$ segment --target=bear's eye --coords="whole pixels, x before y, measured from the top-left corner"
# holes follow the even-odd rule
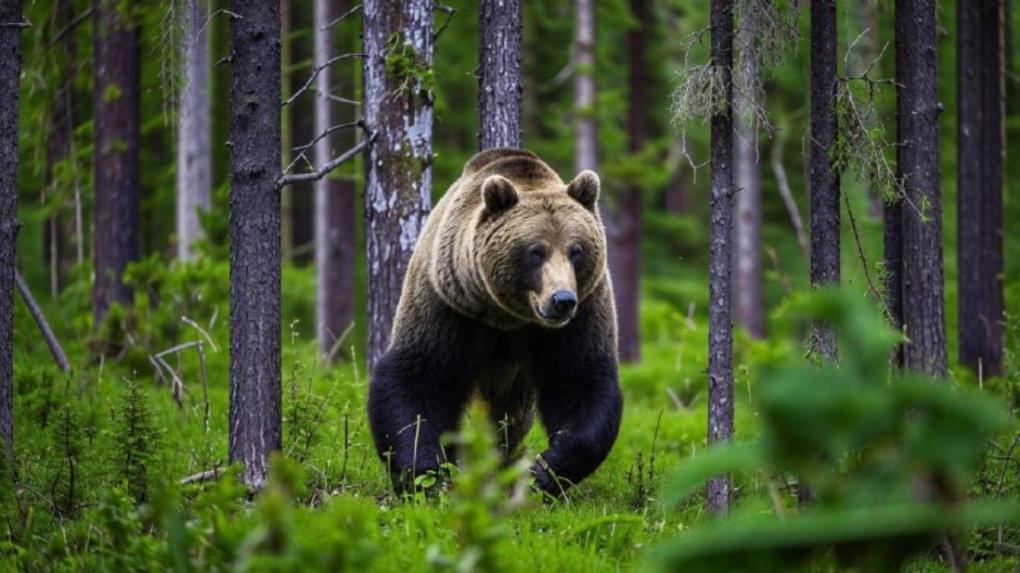
[[[568,255],[570,259],[573,264],[578,265],[582,261],[584,253],[583,247],[579,244],[574,244],[569,248]]]
[[[539,244],[535,244],[527,248],[525,256],[528,262],[532,264],[539,264],[545,261],[546,255],[546,250],[544,246]]]

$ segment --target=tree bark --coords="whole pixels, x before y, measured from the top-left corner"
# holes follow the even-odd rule
[[[315,182],[315,251],[317,280],[316,315],[317,336],[320,354],[325,360],[336,355],[332,351],[338,339],[353,319],[353,241],[354,189],[350,181],[327,175]],[[343,3],[335,0],[316,0],[314,30],[315,47],[314,60],[317,69],[334,56],[333,28],[326,28],[330,22],[345,11]],[[316,79],[315,119],[317,136],[327,132],[334,123],[334,104],[329,96],[334,90],[332,69],[323,66]],[[329,162],[338,147],[333,143],[342,139],[328,135],[317,141],[314,151],[315,164],[318,168]],[[354,145],[352,141],[349,145],[340,146],[340,151]]]
[[[139,38],[134,7],[126,7],[116,0],[94,0],[94,47],[95,69],[94,105],[95,123],[94,169],[95,185],[94,216],[94,284],[92,296],[94,324],[99,325],[112,303],[130,304],[133,291],[123,283],[122,277],[125,266],[139,257],[140,135],[140,113]]]
[[[280,175],[280,18],[278,3],[231,0],[230,10],[236,14],[231,21],[232,82],[231,94],[230,289],[230,420],[229,461],[244,463],[243,481],[251,490],[261,489],[266,484],[270,452],[279,449],[281,441],[280,372],[280,271],[281,258],[279,189],[276,182]]]
[[[983,2],[958,2],[957,7],[958,44],[957,61],[958,126],[958,298],[959,358],[961,364],[988,375],[1002,375],[1003,369],[1003,190],[1005,76],[1004,60],[1005,31],[1003,24],[1004,0],[987,0]]]
[[[21,43],[22,0],[0,0],[0,434],[8,461],[13,460],[14,442],[13,403],[13,336],[16,239],[20,225],[17,215],[17,189],[16,180],[18,160],[19,84],[22,60]]]
[[[182,46],[184,70],[180,98],[180,109],[178,135],[176,191],[177,209],[177,255],[182,260],[191,260],[194,255],[194,245],[203,235],[198,212],[210,209],[211,203],[212,171],[210,104],[209,36],[208,31],[209,8],[208,0],[186,0]]]
[[[708,430],[707,435],[709,444],[730,440],[733,433],[732,315],[731,310],[732,201],[734,176],[733,169],[733,93],[732,78],[733,56],[733,0],[711,0],[711,62],[719,71],[721,80],[726,87],[726,103],[711,117],[711,175],[709,299]],[[729,476],[720,476],[709,481],[706,491],[706,506],[711,513],[728,514],[731,492]]]
[[[575,42],[574,51],[575,71],[574,89],[575,139],[575,170],[579,172],[586,169],[596,171],[598,167],[596,108],[595,73],[595,9],[594,0],[575,0]]]
[[[404,0],[400,2],[367,2],[363,10],[365,116],[365,121],[374,138],[367,150],[365,184],[368,284],[368,362],[371,369],[386,349],[408,261],[431,207],[432,159],[432,118],[433,96],[428,80],[431,74],[433,53],[433,3],[429,0]],[[393,63],[388,70],[387,60]]]
[[[737,124],[734,144],[735,186],[734,254],[735,280],[734,300],[736,321],[743,326],[752,338],[763,338],[765,331],[762,285],[761,233],[762,217],[761,181],[762,177],[755,116],[760,96],[755,86],[759,72],[759,55],[754,50],[754,41],[759,29],[760,8],[748,8],[736,33],[737,65],[734,75],[734,93]]]
[[[838,285],[840,281],[840,180],[838,172],[832,166],[830,151],[839,134],[835,110],[837,82],[837,20],[835,0],[820,0],[811,3],[811,111],[810,204],[811,246],[810,267],[812,287]],[[838,347],[836,335],[827,325],[816,323],[811,328],[811,350],[825,360],[836,360]]]
[[[522,0],[481,0],[479,14],[479,146],[482,150],[495,147],[523,147],[522,115],[522,79],[523,7]]]
[[[610,238],[612,242],[609,259],[618,320],[618,348],[620,361],[635,362],[640,359],[640,318],[639,313],[642,219],[643,196],[640,185],[632,183],[625,187],[618,199],[612,214]],[[643,151],[647,137],[647,87],[648,83],[646,47],[652,16],[648,0],[630,0],[630,11],[635,24],[628,32],[629,63],[628,68],[628,152],[634,155]]]
[[[902,296],[903,326],[909,341],[905,346],[903,356],[905,367],[939,378],[946,375],[946,343],[944,322],[941,194],[939,176],[938,121],[941,105],[937,99],[936,70],[936,29],[934,0],[897,0],[895,8],[898,156],[897,175],[905,191],[905,201],[902,207]]]

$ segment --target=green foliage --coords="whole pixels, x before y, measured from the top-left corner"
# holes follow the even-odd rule
[[[125,487],[128,494],[138,502],[148,500],[150,474],[155,450],[158,444],[159,433],[154,423],[154,417],[146,396],[133,378],[126,378],[121,404],[116,416],[115,432],[117,448],[114,462],[118,470],[118,479]]]
[[[822,549],[835,548],[836,564],[872,570],[894,570],[917,551],[922,551],[932,535],[963,526],[1020,521],[1020,505],[978,502],[969,507],[963,500],[968,480],[981,463],[988,439],[1003,429],[1004,416],[1000,406],[986,397],[939,381],[888,373],[887,359],[897,338],[877,313],[858,298],[833,292],[823,292],[793,300],[785,311],[793,323],[801,319],[829,321],[841,337],[840,363],[817,365],[803,359],[792,359],[766,369],[755,402],[761,417],[760,439],[721,447],[697,458],[677,475],[666,489],[669,500],[684,498],[711,476],[731,472],[749,473],[758,471],[798,477],[798,488],[807,488],[814,500],[803,513],[784,519],[782,505],[769,517],[744,515],[708,527],[665,546],[659,558],[673,568],[682,564],[702,570],[772,570],[798,566]]]

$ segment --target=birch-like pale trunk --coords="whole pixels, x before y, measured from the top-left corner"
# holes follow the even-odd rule
[[[747,10],[736,33],[737,63],[734,73],[734,88],[736,131],[734,145],[734,183],[736,188],[734,222],[734,300],[736,321],[754,338],[762,338],[765,333],[762,284],[762,250],[761,237],[762,215],[761,183],[762,177],[755,112],[760,105],[760,95],[755,87],[759,70],[759,55],[752,52],[754,44],[754,36],[758,33],[760,10],[752,8]]]
[[[208,22],[209,14],[208,0],[187,0],[185,5],[184,28],[182,41],[183,65],[178,132],[176,188],[176,213],[177,255],[180,260],[191,260],[194,256],[194,243],[202,237],[199,213],[209,209],[211,205],[212,169],[210,102],[210,75]]]
[[[397,77],[387,72],[386,57],[394,50],[401,51],[398,57],[414,60],[414,68],[431,69],[433,61],[433,2],[429,0],[367,1],[363,8],[365,124],[374,137],[367,149],[365,164],[365,193],[367,262],[368,336],[367,355],[369,368],[373,368],[386,349],[408,262],[431,207],[433,94],[419,78],[412,75]]]
[[[596,171],[598,167],[597,132],[597,125],[595,113],[596,103],[595,68],[595,0],[576,0],[575,5],[574,83],[574,106],[575,124],[574,139],[575,171],[579,172],[586,169]]]
[[[347,181],[328,175],[315,182],[314,194],[316,286],[316,330],[320,355],[325,359],[335,356],[334,347],[338,339],[349,325],[353,315],[352,245],[353,233],[353,186]],[[315,136],[327,133],[330,127],[339,122],[333,113],[335,105],[329,95],[336,89],[334,71],[324,63],[334,57],[334,28],[327,28],[328,24],[344,10],[343,2],[336,0],[316,0],[314,14],[314,65],[321,69],[315,83]],[[328,163],[336,153],[344,151],[343,147],[338,148],[339,136],[327,135],[317,141],[314,150],[314,163],[318,168]]]

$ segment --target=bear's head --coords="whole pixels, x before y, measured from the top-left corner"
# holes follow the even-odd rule
[[[593,292],[605,275],[606,257],[606,239],[597,208],[600,186],[599,176],[590,171],[584,171],[567,185],[547,180],[538,188],[520,189],[511,179],[498,174],[487,175],[481,185],[482,211],[473,234],[474,264],[489,294],[503,310],[523,321],[556,329],[567,324],[587,297]]]

